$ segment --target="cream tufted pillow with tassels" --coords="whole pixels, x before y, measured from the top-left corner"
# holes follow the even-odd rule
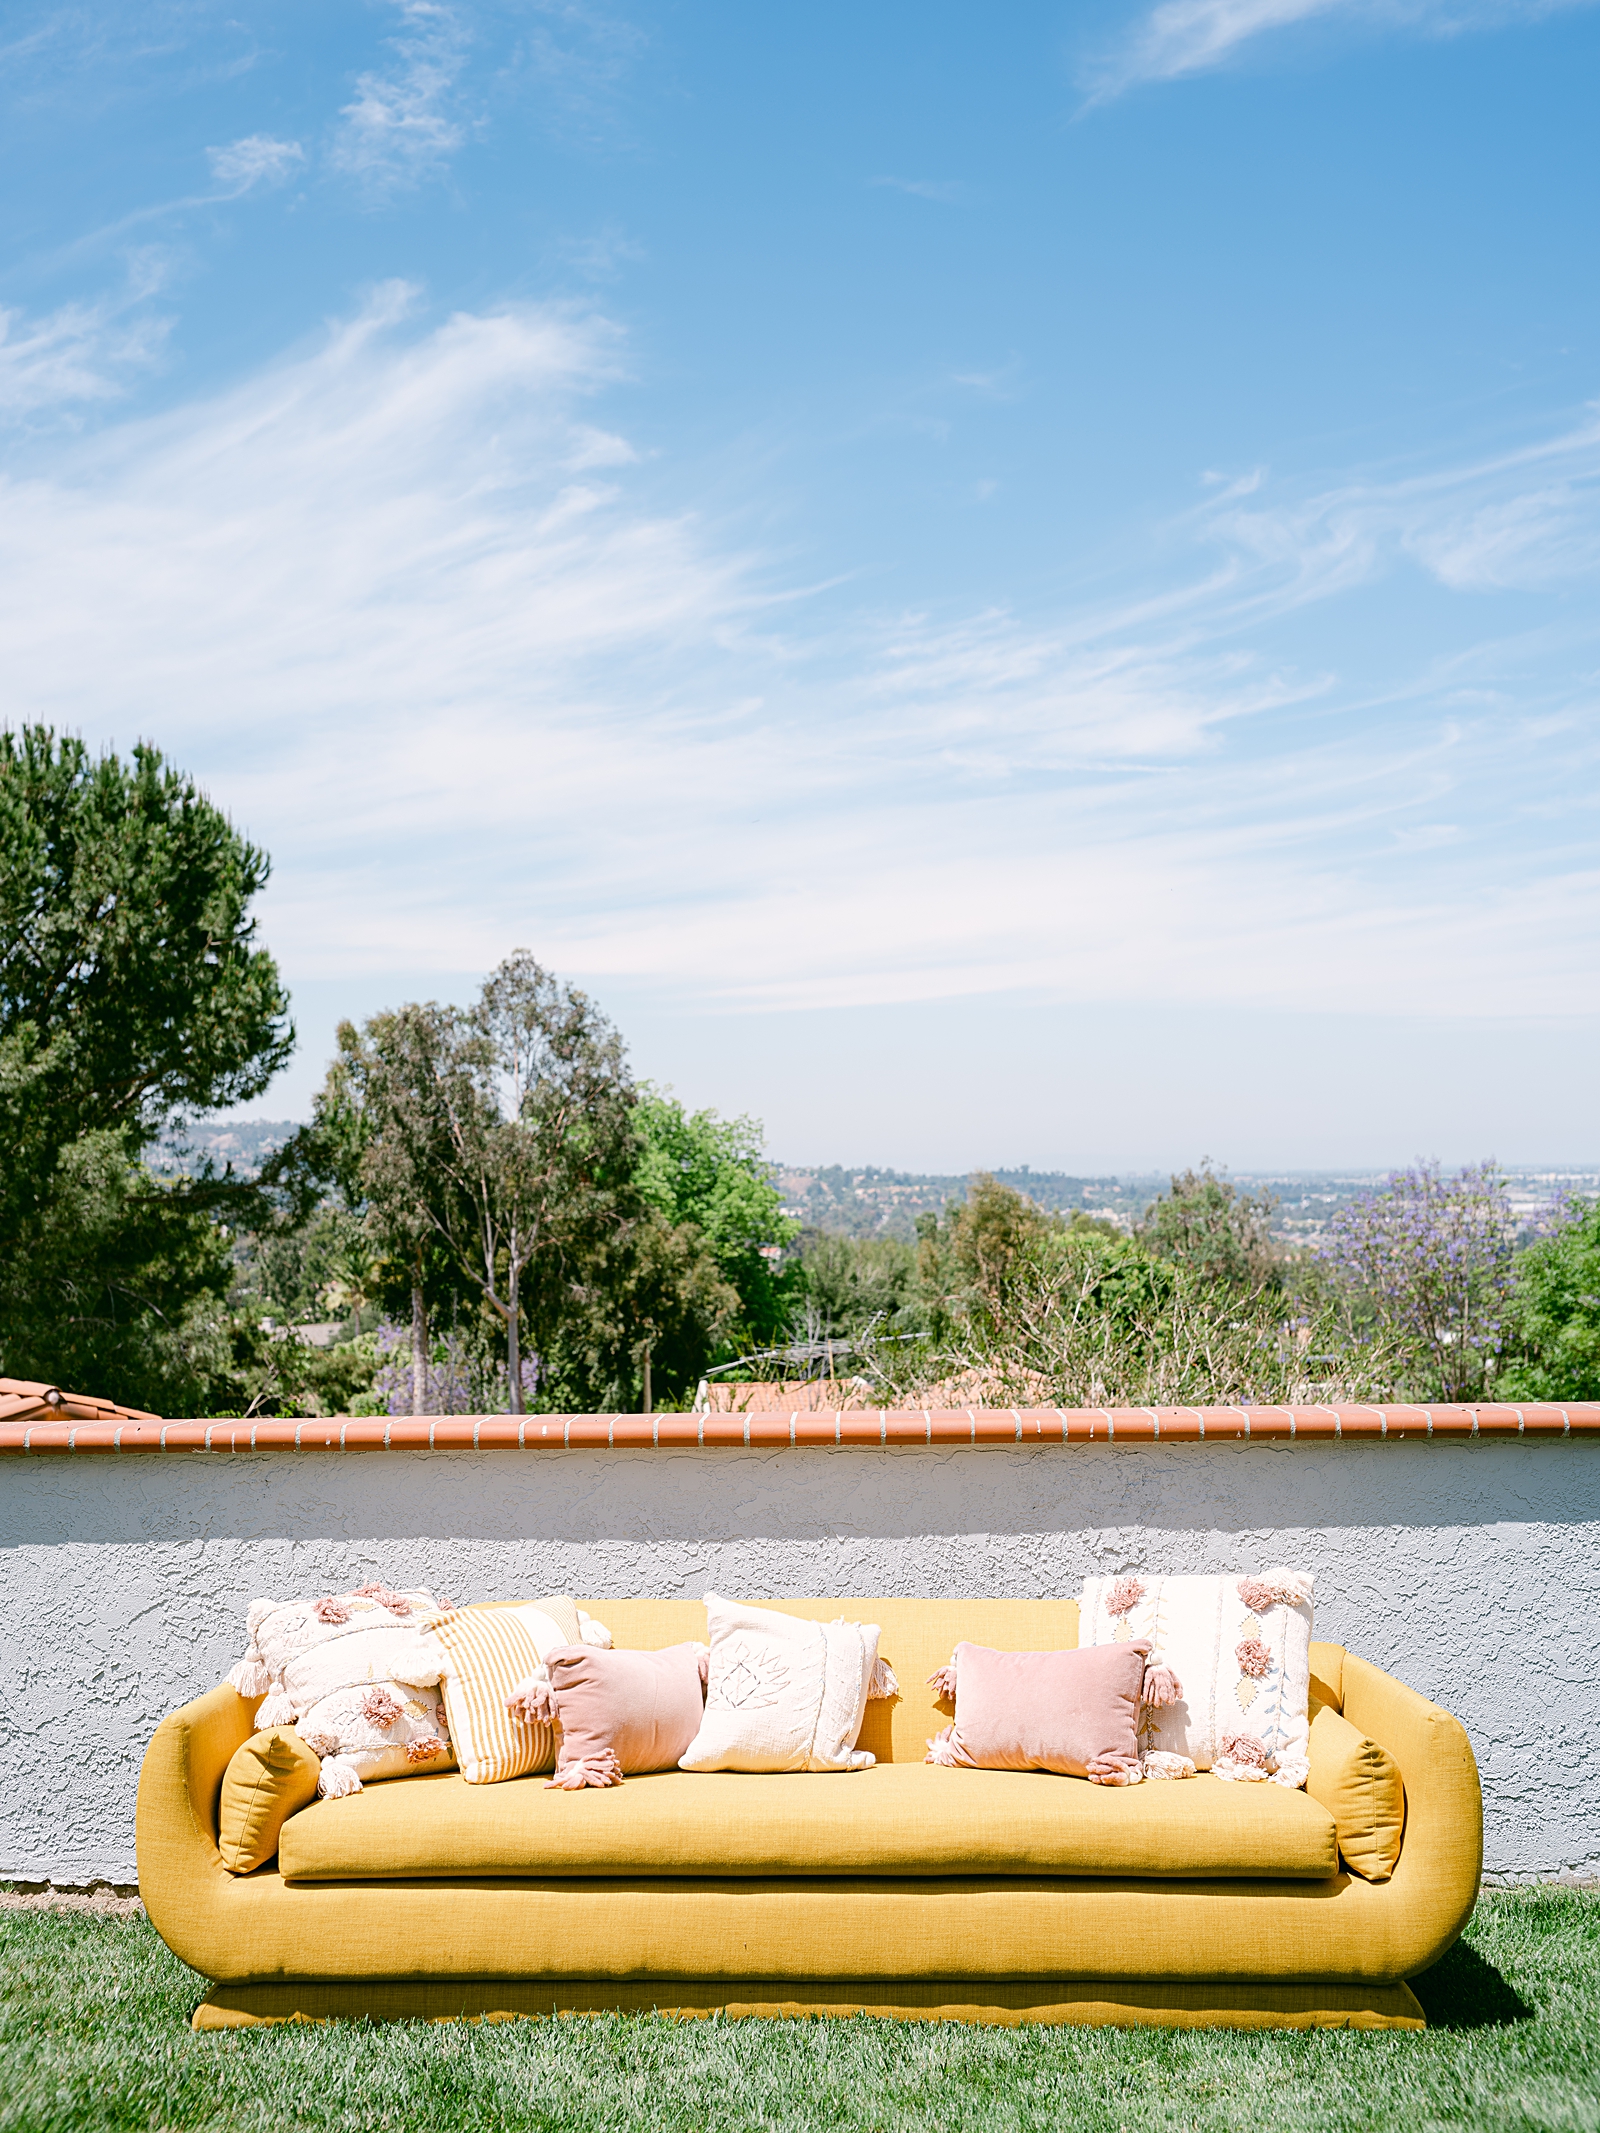
[[[1304,1787],[1308,1774],[1308,1712],[1313,1574],[1280,1566],[1254,1575],[1165,1576],[1142,1572],[1086,1580],[1080,1603],[1079,1643],[1090,1647],[1137,1639],[1151,1644],[1146,1680],[1151,1699],[1140,1711],[1141,1761],[1147,1777],[1175,1777],[1206,1769],[1223,1780]]]
[[[397,1591],[376,1582],[355,1592],[284,1603],[259,1598],[247,1612],[250,1650],[228,1678],[242,1696],[263,1698],[254,1717],[258,1729],[292,1724],[321,1763],[318,1790],[326,1798],[359,1792],[364,1782],[449,1768],[454,1759],[438,1688],[440,1659],[421,1633],[421,1623],[439,1608],[436,1598],[424,1589]]]

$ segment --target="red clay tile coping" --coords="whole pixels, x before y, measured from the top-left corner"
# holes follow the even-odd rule
[[[1340,1440],[1600,1436],[1599,1403],[1240,1408],[863,1410],[721,1414],[589,1415],[61,1422],[0,1424],[0,1454],[415,1450],[746,1449],[1010,1447],[1043,1443],[1067,1445]]]

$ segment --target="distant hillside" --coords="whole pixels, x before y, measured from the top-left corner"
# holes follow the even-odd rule
[[[965,1198],[969,1182],[967,1175],[917,1174],[874,1168],[778,1166],[772,1168],[786,1211],[814,1229],[850,1236],[914,1238],[916,1215]],[[1282,1172],[1225,1172],[1240,1191],[1268,1195],[1275,1204],[1270,1229],[1287,1244],[1314,1247],[1324,1242],[1337,1209],[1382,1186],[1385,1172]],[[1166,1172],[1093,1178],[1024,1168],[993,1170],[994,1177],[1054,1212],[1080,1208],[1131,1229],[1153,1200],[1170,1190],[1171,1178]],[[1593,1197],[1600,1189],[1600,1172],[1592,1167],[1545,1170],[1507,1169],[1511,1206],[1528,1216],[1565,1194]]]
[[[873,1167],[794,1167],[778,1164],[772,1172],[787,1211],[810,1227],[845,1236],[914,1238],[917,1214],[927,1211],[942,1212],[950,1202],[965,1199],[970,1178],[965,1174],[917,1174]],[[1164,1175],[1120,1179],[1035,1171],[1025,1167],[992,1171],[996,1179],[1052,1211],[1069,1211],[1080,1208],[1124,1222],[1136,1216],[1169,1183]]]
[[[909,1173],[875,1166],[801,1166],[776,1163],[770,1167],[786,1211],[807,1226],[840,1236],[913,1239],[917,1215],[965,1199],[970,1174]],[[1236,1172],[1226,1173],[1241,1191],[1268,1193],[1275,1203],[1272,1231],[1287,1243],[1311,1247],[1321,1243],[1338,1208],[1383,1184],[1383,1172]],[[993,1176],[1052,1212],[1081,1209],[1130,1229],[1154,1199],[1170,1190],[1166,1172],[1090,1177],[1023,1167],[994,1169]],[[190,1152],[169,1148],[157,1155],[157,1168],[192,1172],[205,1155],[248,1176],[299,1128],[300,1120],[240,1120],[217,1117],[195,1123],[188,1136]],[[1593,1197],[1600,1192],[1600,1168],[1575,1166],[1539,1170],[1511,1168],[1506,1172],[1513,1206],[1529,1215],[1564,1194]]]
[[[186,1137],[186,1146],[165,1145],[154,1159],[157,1168],[192,1174],[207,1155],[219,1168],[231,1163],[240,1174],[253,1175],[267,1157],[300,1129],[301,1121],[234,1120],[216,1118],[194,1122]]]

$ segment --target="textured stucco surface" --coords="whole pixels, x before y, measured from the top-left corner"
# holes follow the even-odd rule
[[[1600,1629],[1600,1441],[1352,1442],[1330,1445],[1045,1446],[985,1451],[320,1453],[11,1459],[0,1468],[0,1748],[8,1778],[0,1811],[0,1877],[73,1883],[134,1878],[133,1800],[143,1746],[165,1712],[216,1683],[240,1654],[249,1599],[345,1589],[377,1576],[464,1599],[568,1590],[587,1595],[696,1597],[709,1587],[736,1595],[1075,1595],[1084,1574],[1138,1567],[1224,1572],[1288,1562],[1317,1572],[1316,1633],[1348,1645],[1454,1711],[1468,1727],[1485,1781],[1488,1872],[1529,1878],[1600,1869],[1600,1721],[1592,1682]]]

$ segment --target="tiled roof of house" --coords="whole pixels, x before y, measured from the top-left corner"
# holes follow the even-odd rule
[[[0,1425],[30,1423],[160,1422],[159,1417],[106,1400],[66,1392],[54,1385],[0,1377]]]

